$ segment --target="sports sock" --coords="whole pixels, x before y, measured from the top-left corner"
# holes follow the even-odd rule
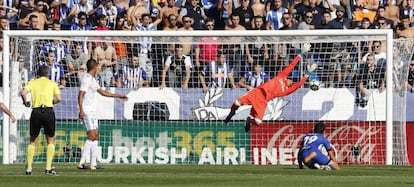
[[[51,170],[52,168],[52,162],[55,151],[55,144],[48,144],[47,147],[46,162],[46,170]]]
[[[35,146],[31,144],[29,144],[27,148],[27,167],[26,169],[28,170],[32,170],[32,166],[35,149]]]
[[[240,107],[234,103],[233,105],[232,103],[231,109],[231,113],[233,113]]]
[[[94,141],[92,141],[92,145],[91,147],[92,151],[91,166],[95,166],[97,165],[98,145],[98,141],[96,140]]]
[[[81,156],[80,163],[78,164],[85,164],[87,160],[88,156],[90,159],[91,151],[91,147],[92,141],[88,139],[84,142],[86,143],[84,144]]]

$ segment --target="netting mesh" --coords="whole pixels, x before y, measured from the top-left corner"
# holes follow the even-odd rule
[[[101,65],[101,71],[97,78],[101,86],[109,91],[128,95],[128,102],[100,97],[97,107],[100,130],[101,163],[182,164],[296,164],[296,154],[301,137],[310,131],[314,122],[321,120],[327,121],[327,136],[336,150],[338,161],[342,164],[385,164],[386,140],[385,130],[386,110],[385,93],[380,83],[386,79],[386,37],[377,35],[355,36],[281,36],[261,35],[259,31],[256,36],[220,36],[219,31],[207,36],[121,36],[105,37],[83,36],[61,37],[53,36],[11,37],[11,109],[20,120],[16,129],[11,129],[11,135],[15,137],[11,142],[11,161],[24,162],[28,137],[30,110],[22,105],[17,92],[30,80],[37,76],[36,69],[42,64],[49,64],[54,74],[50,77],[61,86],[63,102],[55,106],[57,120],[57,141],[55,162],[78,162],[86,135],[78,119],[77,97],[80,77],[86,72],[85,63],[88,58],[95,58]],[[221,122],[227,115],[231,105],[236,99],[266,80],[266,76],[271,79],[287,66],[301,51],[300,46],[305,41],[312,45],[311,50],[289,75],[290,79],[297,83],[304,74],[308,63],[318,64],[318,68],[304,85],[289,96],[273,99],[268,102],[263,124],[246,133],[243,129],[244,121],[249,114],[249,107],[241,107],[228,125]],[[412,54],[412,40],[396,40],[394,44],[393,91],[394,99],[393,158],[394,164],[407,164],[405,121],[406,95],[405,84],[407,80],[408,62]],[[44,139],[40,139],[36,149],[35,162],[45,162]],[[375,57],[376,76],[368,76],[369,53]],[[316,80],[320,85],[319,91],[311,91],[308,84],[310,80]]]

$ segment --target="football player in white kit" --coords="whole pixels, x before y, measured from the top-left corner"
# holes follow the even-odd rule
[[[101,169],[101,167],[97,165],[98,143],[99,138],[98,129],[98,120],[96,117],[96,107],[97,97],[98,93],[103,96],[108,97],[118,98],[122,99],[126,101],[129,98],[125,95],[111,93],[101,88],[95,78],[97,74],[99,68],[99,64],[95,59],[91,59],[87,61],[87,72],[82,78],[80,84],[80,88],[78,96],[79,114],[79,119],[82,120],[83,125],[87,132],[88,138],[85,143],[82,152],[81,158],[79,163],[77,166],[78,169],[90,169],[92,170]],[[91,164],[90,168],[85,165],[86,157],[91,155]]]

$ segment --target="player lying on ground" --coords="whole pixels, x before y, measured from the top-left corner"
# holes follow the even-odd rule
[[[239,98],[232,104],[230,113],[228,115],[225,120],[225,123],[228,123],[235,114],[238,108],[243,105],[252,105],[249,118],[247,118],[245,126],[245,131],[248,132],[252,124],[258,125],[262,123],[262,122],[268,101],[269,101],[277,97],[281,97],[286,96],[292,93],[303,85],[307,80],[309,76],[312,72],[316,70],[317,66],[316,64],[307,65],[307,70],[305,74],[299,82],[293,83],[293,81],[287,78],[290,73],[294,70],[294,68],[302,58],[303,54],[310,50],[311,45],[307,43],[302,45],[301,49],[301,53],[295,57],[291,63],[281,72],[277,76],[256,88],[247,93]]]
[[[298,155],[299,168],[303,170],[303,164],[312,169],[336,170],[340,169],[338,164],[333,150],[329,141],[324,137],[325,125],[323,122],[317,122],[314,127],[313,133],[309,133],[305,135],[305,136],[302,140],[300,149]],[[319,148],[322,144],[328,152],[329,157],[322,153]]]

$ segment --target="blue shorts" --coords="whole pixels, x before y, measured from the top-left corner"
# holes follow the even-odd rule
[[[329,157],[324,154],[318,150],[304,150],[302,153],[303,159],[304,159],[308,156],[313,152],[314,152],[318,155],[311,160],[307,163],[303,163],[308,167],[314,169],[315,169],[314,164],[317,163],[320,165],[328,165],[329,161],[330,161]]]

